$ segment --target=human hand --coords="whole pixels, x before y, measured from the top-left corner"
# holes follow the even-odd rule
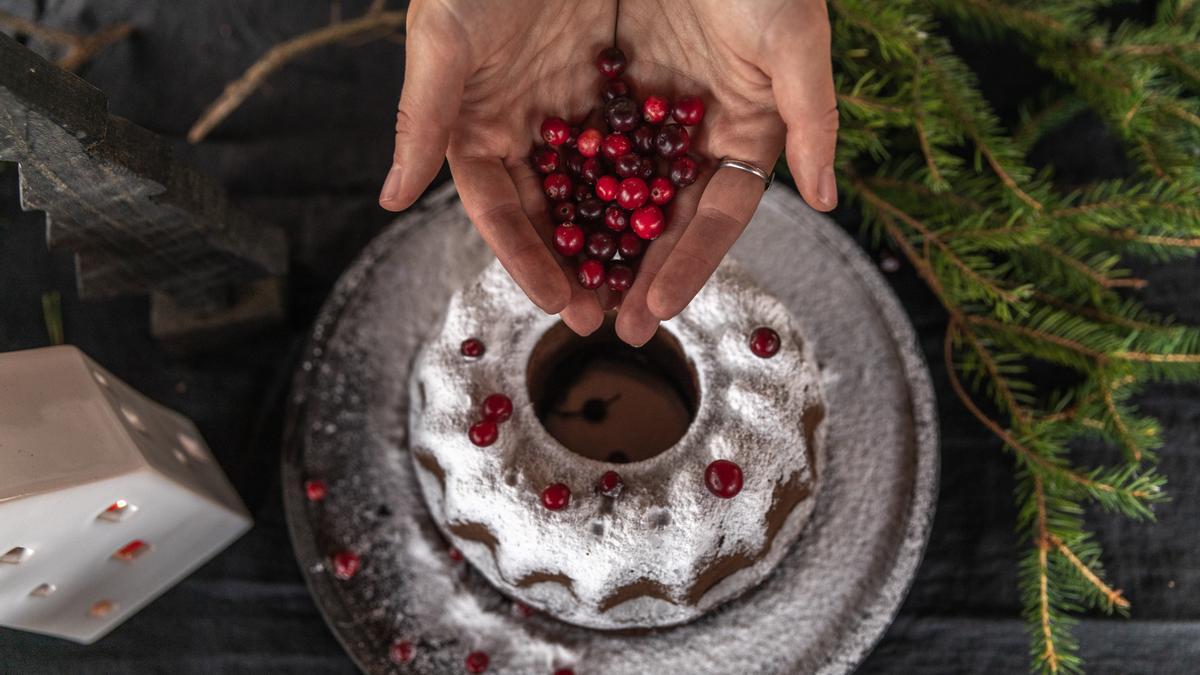
[[[581,288],[575,280],[575,271],[551,251],[552,226],[540,179],[528,160],[542,120],[551,114],[578,120],[596,106],[598,77],[594,65],[594,54],[612,42],[617,2],[579,2],[575,0],[413,0],[408,9],[405,78],[397,116],[394,160],[380,195],[380,205],[395,212],[409,207],[431,183],[446,156],[466,212],[507,271],[537,306],[549,313],[560,313],[563,321],[577,333],[589,334],[601,325],[604,316],[596,293]]]
[[[700,94],[708,109],[700,131],[693,139],[692,152],[709,160],[697,183],[676,193],[664,234],[646,249],[634,283],[623,297],[616,324],[617,335],[630,344],[642,345],[652,337],[659,323],[682,311],[708,279],[749,222],[764,192],[762,179],[734,168],[714,172],[716,161],[725,157],[749,162],[770,172],[786,143],[788,165],[806,202],[820,212],[836,207],[837,197],[833,166],[838,120],[831,66],[829,20],[823,0],[621,0],[617,41],[630,57],[624,77],[641,93]]]

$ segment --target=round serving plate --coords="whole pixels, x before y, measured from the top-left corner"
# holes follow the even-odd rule
[[[781,186],[769,191],[733,253],[745,271],[789,307],[807,333],[821,367],[827,405],[827,461],[815,511],[799,541],[763,585],[687,626],[640,633],[605,633],[572,626],[514,605],[463,562],[453,559],[422,502],[407,445],[407,381],[417,348],[438,326],[450,295],[480,272],[492,257],[472,228],[451,185],[435,191],[379,236],[345,273],[317,319],[290,396],[283,465],[285,506],[296,554],[312,592],[333,631],[359,667],[367,673],[463,673],[466,654],[480,649],[490,655],[489,673],[546,674],[569,667],[578,674],[851,672],[886,630],[915,575],[932,521],[938,471],[938,447],[934,392],[913,329],[874,265],[833,222],[807,208],[795,193]],[[340,580],[330,571],[330,555],[348,549],[361,555],[361,568],[351,579]],[[389,657],[397,639],[415,646],[414,660],[400,666]],[[326,482],[328,494],[320,501],[307,500],[303,482],[314,477]]]

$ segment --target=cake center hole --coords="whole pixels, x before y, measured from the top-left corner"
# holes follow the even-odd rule
[[[572,452],[591,459],[619,464],[647,460],[672,447],[685,434],[695,415],[700,397],[695,371],[675,337],[663,328],[642,348],[633,348],[618,339],[611,318],[591,336],[579,337],[562,323],[555,324],[536,344],[527,367],[527,384],[536,415],[548,432]]]

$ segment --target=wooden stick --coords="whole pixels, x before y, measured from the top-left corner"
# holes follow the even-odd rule
[[[93,59],[106,48],[128,37],[132,32],[134,27],[127,23],[116,24],[103,28],[91,35],[81,35],[63,30],[45,26],[31,20],[6,12],[0,11],[0,26],[5,26],[17,33],[31,37],[66,48],[65,52],[55,63],[63,69],[74,72]]]
[[[383,37],[404,26],[406,11],[380,11],[349,21],[337,23],[306,33],[274,46],[256,62],[238,79],[228,84],[221,95],[208,107],[188,132],[187,138],[190,143],[198,143],[261,86],[268,77],[291,61],[308,52],[335,43],[350,40],[368,34]]]

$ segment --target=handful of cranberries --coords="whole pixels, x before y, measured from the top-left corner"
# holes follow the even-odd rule
[[[535,169],[544,176],[543,185],[555,231],[552,244],[558,253],[576,262],[580,286],[591,290],[606,284],[617,298],[632,285],[645,242],[661,236],[668,220],[664,212],[678,189],[696,182],[699,164],[688,152],[692,140],[688,128],[697,126],[704,119],[704,102],[697,96],[680,96],[673,103],[661,95],[649,95],[639,104],[632,96],[629,84],[620,78],[628,61],[617,46],[602,50],[596,60],[596,67],[606,79],[601,89],[604,128],[575,128],[559,117],[547,118],[539,129],[545,145],[535,147],[530,158]]]

